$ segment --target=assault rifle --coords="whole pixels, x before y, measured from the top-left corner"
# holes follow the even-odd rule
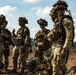
[[[47,66],[43,61],[43,63],[38,65],[35,70],[34,70],[30,73],[27,75],[31,75],[39,71],[42,71],[46,69],[47,67]]]
[[[51,57],[49,57],[48,60],[45,60],[37,65],[36,69],[31,72],[32,73],[30,73],[26,75],[31,75],[39,71],[43,71],[47,69],[49,65],[47,64],[50,60],[51,62]]]

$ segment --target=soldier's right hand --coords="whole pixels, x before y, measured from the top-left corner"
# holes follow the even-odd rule
[[[13,29],[12,32],[13,35],[15,33],[15,29]]]

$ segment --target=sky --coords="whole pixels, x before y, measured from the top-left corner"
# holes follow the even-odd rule
[[[26,25],[30,30],[30,34],[31,38],[34,38],[35,35],[38,30],[40,29],[38,23],[37,25],[37,20],[39,20],[41,18],[46,19],[44,20],[48,21],[48,25],[47,28],[51,30],[53,27],[53,23],[50,16],[49,15],[51,9],[53,4],[58,1],[56,0],[0,0],[0,14],[4,14],[5,15],[8,22],[7,28],[11,31],[15,28],[16,32],[17,31],[19,27],[18,22],[18,18],[21,17],[26,17],[28,20],[28,24]],[[68,6],[68,10],[71,10],[71,14],[73,18],[74,22],[74,24],[75,28],[76,28],[76,8],[75,10],[76,4],[76,0],[64,0],[67,2]],[[76,36],[75,37],[74,40],[75,42],[76,40]],[[76,35],[76,29],[75,30],[75,34]]]

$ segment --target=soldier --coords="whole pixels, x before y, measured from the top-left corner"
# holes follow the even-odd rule
[[[47,39],[47,35],[50,31],[50,30],[45,28],[48,24],[48,22],[44,19],[39,18],[41,19],[37,20],[37,22],[39,25],[41,29],[42,30],[39,30],[36,34],[34,40],[35,38],[35,44],[36,42],[35,46],[36,44],[37,49],[35,53],[35,57],[37,57],[39,61],[37,62],[42,62],[44,58],[43,57],[43,52],[48,50],[49,48],[49,43]]]
[[[25,24],[28,24],[28,20],[24,17],[19,17],[19,20],[18,18],[20,28],[17,30],[17,34],[13,33],[16,31],[14,30],[12,31],[13,35],[13,39],[18,41],[15,43],[14,42],[15,46],[13,49],[13,68],[12,72],[17,72],[17,64],[18,60],[17,62],[18,58],[18,57],[20,54],[21,66],[22,64],[21,69],[21,73],[24,73],[26,61],[28,57],[28,51],[29,53],[28,48],[29,47],[31,47],[30,40],[30,32],[28,28],[28,27],[25,26]],[[19,41],[19,39],[20,39],[20,40]],[[16,43],[17,43],[17,44],[16,45]]]
[[[55,9],[57,8],[53,7],[51,10],[49,15],[50,15],[53,22],[55,22],[56,21],[58,17],[57,18],[58,15]]]
[[[55,9],[58,15],[58,17],[56,21],[57,22],[53,22],[55,23],[55,28],[54,26],[53,31],[50,32],[50,35],[48,35],[48,40],[52,43],[51,47],[53,52],[52,51],[53,55],[52,65],[53,69],[53,74],[51,75],[65,75],[65,74],[67,70],[66,65],[66,61],[67,63],[66,59],[68,52],[70,49],[72,45],[74,37],[74,31],[73,20],[71,16],[70,15],[66,15],[64,14],[66,10],[67,12],[67,7],[68,7],[67,3],[64,1],[58,0],[60,1],[58,1],[52,6],[56,8]]]
[[[2,61],[3,56],[4,46],[4,42],[3,33],[2,26],[4,23],[6,18],[5,17],[2,13],[0,16],[0,47],[1,45],[0,50],[0,69],[3,69],[3,61],[2,63],[3,59]]]
[[[4,48],[5,46],[4,53],[4,61],[5,59],[4,64],[5,64],[4,67],[7,72],[8,70],[9,60],[8,60],[10,52],[9,49],[9,45],[13,44],[12,39],[12,34],[11,33],[6,27],[8,23],[6,19],[3,26],[2,24],[2,28],[4,35]]]

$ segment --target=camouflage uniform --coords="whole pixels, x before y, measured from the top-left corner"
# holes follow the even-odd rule
[[[53,74],[51,75],[65,75],[66,69],[66,60],[67,54],[71,47],[73,42],[74,36],[73,32],[74,34],[73,30],[74,31],[73,21],[71,17],[72,16],[65,15],[64,16],[64,11],[67,10],[68,5],[67,4],[65,1],[59,1],[61,0],[58,1],[53,5],[56,9],[57,14],[58,12],[58,17],[56,21],[54,23],[54,27],[52,31],[48,34],[48,40],[51,42],[52,46],[51,44],[53,58],[52,63],[53,70]],[[63,13],[62,15],[59,14]],[[63,12],[60,12],[61,11]]]
[[[0,69],[4,68],[3,67],[2,64],[3,64],[2,60],[3,56],[4,46],[4,40],[3,35],[2,24],[3,26],[5,19],[5,17],[2,13],[0,16],[0,47],[1,45],[0,50]]]
[[[30,32],[28,28],[28,27],[25,26],[25,24],[28,24],[28,20],[24,17],[19,17],[18,22],[19,20],[19,25],[21,26],[17,31],[17,35],[14,34],[14,31],[13,33],[13,37],[14,41],[13,39],[15,46],[13,49],[13,67],[15,72],[17,69],[17,64],[18,60],[17,62],[19,55],[20,57],[20,61],[22,65],[21,68],[21,72],[24,72],[26,61],[26,60],[28,56],[28,48],[30,45]],[[16,40],[16,44],[15,42]]]
[[[12,34],[11,33],[6,27],[8,23],[5,19],[4,26],[3,24],[2,28],[4,35],[4,48],[5,46],[4,53],[4,58],[5,62],[4,60],[5,66],[5,70],[9,70],[7,69],[9,62],[8,58],[10,53],[8,52],[10,52],[9,49],[9,45],[13,44],[12,39]]]
[[[37,56],[39,61],[37,62],[41,62],[44,58],[43,57],[43,52],[49,49],[49,43],[47,39],[47,35],[50,31],[50,30],[45,28],[47,25],[47,21],[43,19],[39,19],[37,22],[40,26],[41,30],[39,30],[36,34],[34,40],[35,38],[35,42],[36,44],[37,50],[35,54],[36,58]]]

